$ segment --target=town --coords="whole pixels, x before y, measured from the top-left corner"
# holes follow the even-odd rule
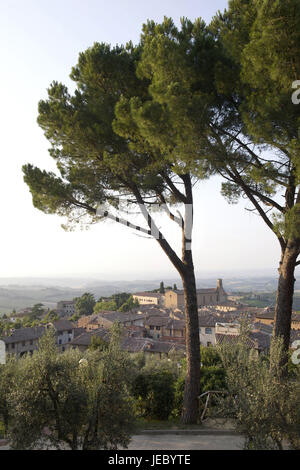
[[[32,354],[37,349],[39,340],[48,328],[53,328],[55,332],[59,351],[63,352],[70,348],[85,351],[92,345],[96,337],[108,343],[110,329],[115,322],[123,327],[122,348],[130,353],[141,352],[152,355],[158,359],[165,357],[172,351],[185,351],[185,331],[184,292],[175,288],[165,289],[162,281],[159,292],[143,292],[124,295],[132,299],[135,306],[126,311],[98,310],[94,301],[94,309],[98,311],[87,314],[82,310],[79,316],[76,309],[76,300],[59,301],[54,310],[44,310],[40,304],[39,316],[33,320],[35,326],[27,327],[20,326],[33,315],[34,308],[27,308],[6,317],[2,322],[2,340],[5,344],[5,351],[7,356],[14,354],[20,357],[27,353]],[[216,287],[207,289],[197,289],[199,329],[200,344],[207,347],[238,340],[240,332],[240,321],[247,320],[250,326],[249,347],[259,353],[268,353],[273,331],[274,311],[272,307],[261,308],[244,305],[230,298],[224,289],[222,279],[218,279]],[[290,345],[292,351],[294,342],[300,339],[300,313],[294,312],[292,318]],[[110,301],[106,298],[106,303]]]

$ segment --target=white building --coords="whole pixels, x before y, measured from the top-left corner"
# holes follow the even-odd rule
[[[159,293],[145,292],[140,292],[142,293],[137,293],[133,294],[133,299],[138,301],[140,305],[164,305],[164,295]]]

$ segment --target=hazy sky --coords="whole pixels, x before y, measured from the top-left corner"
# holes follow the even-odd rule
[[[202,16],[207,22],[217,10],[226,8],[227,1],[155,0],[148,1],[125,0],[2,0],[0,7],[1,80],[1,140],[0,181],[2,221],[1,226],[1,265],[0,276],[97,275],[102,278],[128,279],[171,276],[177,274],[155,240],[145,240],[126,228],[110,222],[93,226],[89,231],[66,233],[59,227],[64,220],[56,216],[45,215],[33,207],[28,187],[24,184],[21,169],[22,164],[30,162],[46,169],[55,169],[47,150],[49,146],[36,122],[38,101],[46,96],[46,90],[53,79],[70,85],[69,74],[72,66],[76,64],[79,52],[83,51],[95,42],[124,43],[131,39],[135,44],[139,39],[142,25],[147,19],[162,20],[164,16],[172,17],[177,24],[180,17],[185,16],[191,19]],[[279,257],[279,248],[275,238],[258,217],[243,209],[248,206],[246,201],[236,206],[229,206],[219,194],[220,180],[215,179],[199,184],[196,193],[196,207],[194,235],[193,239],[195,270],[205,272],[213,271],[223,273],[228,270],[273,269],[275,275]],[[169,230],[170,224],[163,219],[159,224],[166,235]],[[172,230],[171,241],[180,240],[180,234]]]

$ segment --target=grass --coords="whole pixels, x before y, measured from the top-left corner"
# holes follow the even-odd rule
[[[247,305],[255,307],[264,308],[270,305],[270,300],[266,300],[250,299],[243,299],[242,302]]]

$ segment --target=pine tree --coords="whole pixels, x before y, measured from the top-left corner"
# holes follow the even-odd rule
[[[198,417],[198,399],[200,383],[200,353],[198,315],[196,288],[191,242],[193,215],[193,176],[184,160],[186,155],[187,129],[181,134],[179,122],[166,121],[163,104],[159,104],[153,95],[155,79],[151,80],[146,71],[147,65],[142,57],[148,46],[146,29],[140,45],[135,47],[130,44],[113,48],[105,44],[96,44],[85,52],[80,54],[77,66],[72,69],[71,77],[77,86],[73,96],[62,83],[53,82],[48,90],[48,99],[40,102],[38,122],[51,144],[50,155],[55,159],[60,176],[50,172],[43,171],[29,164],[23,167],[25,181],[28,185],[32,194],[34,206],[46,213],[55,213],[68,217],[68,227],[73,228],[79,220],[94,222],[108,218],[147,235],[155,237],[160,246],[180,275],[184,286],[186,318],[187,360],[188,365],[183,416],[183,422],[196,422]],[[150,209],[154,206],[167,213],[171,220],[180,227],[182,235],[182,252],[179,256],[156,225]],[[119,194],[126,194],[129,207],[136,205],[146,220],[147,228],[137,226],[129,221],[114,215],[114,210],[118,205]],[[149,28],[149,42],[153,33],[157,41],[167,38],[173,27],[168,20],[163,25]],[[191,30],[174,31],[174,40],[183,34],[183,44],[191,34]],[[163,129],[167,132],[175,125],[173,139],[166,145]],[[184,213],[175,215],[172,209],[173,204],[182,205]],[[200,26],[196,31],[200,40],[207,41]],[[179,146],[176,152],[174,146]],[[99,204],[102,208],[99,214]]]

